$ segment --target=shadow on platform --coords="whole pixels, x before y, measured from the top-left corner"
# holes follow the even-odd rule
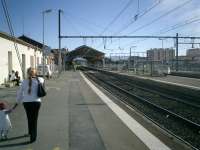
[[[13,143],[1,144],[1,143],[11,141],[20,139],[28,137],[27,135],[21,135],[23,136],[18,136],[9,138],[5,140],[0,140],[0,144],[0,148],[11,147],[19,146],[24,145],[30,144],[30,141],[29,140],[20,142]]]

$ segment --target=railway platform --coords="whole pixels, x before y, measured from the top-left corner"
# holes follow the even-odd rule
[[[183,77],[179,76],[175,76],[169,75],[161,77],[155,77],[135,75],[136,74],[129,72],[131,73],[126,72],[128,73],[114,72],[114,71],[112,72],[116,73],[129,76],[133,76],[143,79],[148,79],[150,80],[159,82],[169,84],[180,86],[193,89],[200,90],[200,79],[195,78]]]
[[[69,71],[64,73],[58,79],[47,81],[47,87],[48,95],[43,99],[38,122],[38,138],[36,142],[32,144],[26,144],[27,138],[23,136],[27,131],[27,125],[25,113],[21,105],[12,113],[10,115],[13,127],[9,134],[9,137],[7,141],[0,141],[0,149],[3,150],[150,150],[168,150],[172,149],[181,150],[185,150],[189,148],[152,123],[136,111],[122,103],[103,89],[86,78],[82,72],[71,72]],[[9,104],[14,103],[14,97],[12,94],[9,98]],[[12,89],[11,93],[14,93],[16,89]]]
[[[190,78],[186,77],[174,76],[168,75],[165,77],[153,77],[149,79],[151,79],[156,80],[160,82],[165,82],[171,84],[178,84],[176,85],[184,86],[190,88],[199,89],[200,91],[200,79],[194,78]]]

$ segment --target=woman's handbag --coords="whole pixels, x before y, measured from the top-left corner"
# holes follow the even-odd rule
[[[47,95],[45,94],[47,94],[43,85],[39,80],[37,77],[38,85],[38,92],[37,93],[38,97],[43,97]]]

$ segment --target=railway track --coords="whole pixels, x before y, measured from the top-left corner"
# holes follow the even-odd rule
[[[128,92],[138,96],[144,98],[150,102],[155,104],[159,106],[177,114],[189,120],[198,124],[200,124],[200,116],[199,118],[200,111],[200,107],[199,105],[195,105],[191,103],[186,102],[183,100],[172,97],[167,95],[163,95],[162,93],[153,91],[146,88],[141,87],[134,84],[129,81],[125,81],[122,79],[115,78],[114,76],[110,76],[102,74],[96,74],[96,77],[100,79],[101,77],[106,78],[107,81],[106,81],[119,87],[126,90]]]
[[[125,77],[117,76],[118,80],[123,81],[125,83],[130,86],[134,86],[134,87],[143,91],[145,91],[153,94],[158,95],[163,98],[165,98],[169,100],[176,101],[176,102],[184,104],[190,107],[190,106],[195,108],[200,109],[200,104],[199,100],[195,100],[195,97],[193,100],[185,98],[180,98],[167,94],[166,94],[162,92],[158,92],[160,91],[150,88],[152,89],[148,88],[145,88],[145,85],[136,85],[138,84],[133,81],[134,80],[123,78]]]
[[[159,95],[168,99],[172,99],[173,101],[177,101],[183,103],[184,103],[193,107],[200,108],[200,96],[199,98],[200,93],[199,91],[197,95],[197,91],[193,92],[190,89],[189,91],[185,89],[182,88],[183,91],[177,90],[175,90],[181,88],[177,86],[176,87],[170,86],[167,87],[167,86],[163,88],[163,84],[160,86],[157,84],[147,81],[147,82],[143,80],[129,76],[126,76],[110,72],[102,71],[105,74],[111,76],[117,77],[118,79],[119,80],[130,84],[130,83],[139,89],[145,90],[151,92],[149,93],[154,93]]]
[[[199,106],[195,106],[194,104],[186,102],[183,100],[159,93],[143,87],[133,85],[130,81],[123,79],[116,78],[115,76],[110,76],[102,73],[92,72],[84,72],[89,78],[96,82],[126,103],[135,108],[141,112],[150,119],[157,124],[175,136],[195,149],[200,149],[200,123],[199,116],[200,112],[199,110]]]

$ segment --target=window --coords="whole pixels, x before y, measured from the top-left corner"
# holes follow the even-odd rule
[[[30,56],[30,65],[31,67],[35,67],[34,64],[34,56]]]
[[[37,65],[39,65],[39,57],[37,57]]]

